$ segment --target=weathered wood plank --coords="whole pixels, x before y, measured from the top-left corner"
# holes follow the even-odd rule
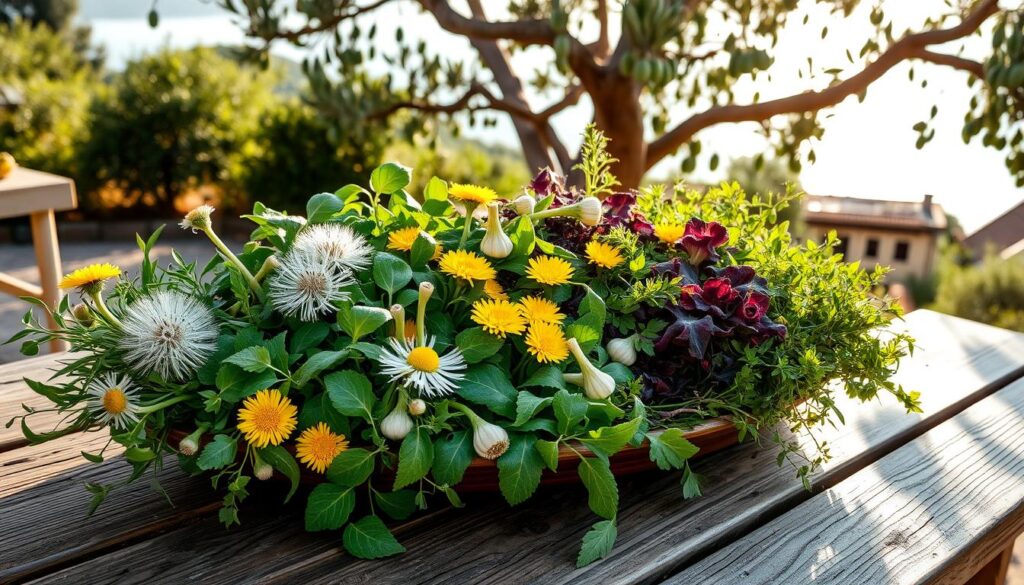
[[[27,444],[18,424],[6,427],[7,422],[16,416],[24,414],[22,404],[40,408],[44,408],[50,404],[46,399],[32,392],[24,382],[24,378],[47,380],[52,374],[51,369],[58,367],[57,360],[66,354],[52,354],[17,361],[0,366],[0,452],[19,447]],[[42,413],[33,417],[33,425],[38,428],[48,430],[61,419],[58,414]]]
[[[963,584],[1024,531],[1024,396],[1024,379],[997,392],[842,482],[668,580],[667,584],[680,585],[698,582],[757,583],[883,583],[902,584],[933,583]]]
[[[442,512],[429,520],[400,526],[397,533],[410,552],[395,562],[362,562],[345,557],[337,534],[306,535],[301,532],[301,516],[290,511],[245,512],[243,529],[209,542],[210,535],[222,534],[213,519],[184,527],[52,574],[66,582],[108,582],[111,567],[127,567],[137,558],[149,558],[149,573],[177,581],[201,576],[207,583],[236,582],[243,577],[266,582],[363,582],[371,579],[417,583],[444,582],[505,583],[542,582],[651,582],[810,497],[789,470],[776,468],[773,448],[745,445],[698,462],[696,469],[710,480],[704,498],[682,503],[676,477],[646,473],[620,482],[619,541],[610,558],[582,570],[572,569],[581,536],[595,519],[586,509],[586,496],[580,488],[545,489],[526,504],[510,509],[496,496],[472,496],[465,509]],[[901,380],[924,393],[925,414],[911,417],[889,401],[845,408],[848,425],[826,433],[835,458],[816,479],[818,485],[831,485],[921,433],[1020,374],[1024,365],[1024,336],[928,312],[911,314],[908,325],[921,341],[918,353],[904,365]],[[144,582],[146,576],[117,572],[119,583]],[[264,538],[273,543],[272,553],[263,548]]]

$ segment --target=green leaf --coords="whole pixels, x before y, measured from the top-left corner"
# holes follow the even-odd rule
[[[405,552],[405,548],[397,541],[379,517],[370,515],[348,525],[343,532],[343,543],[346,551],[353,556],[364,559],[373,559],[385,557]]]
[[[413,514],[416,508],[415,501],[417,491],[412,490],[401,490],[392,492],[382,492],[374,491],[374,499],[378,507],[386,514],[390,517],[396,520],[404,520]]]
[[[608,519],[614,519],[617,513],[618,501],[618,494],[616,482],[607,460],[600,457],[581,457],[578,472],[579,476],[587,489],[589,494],[588,504],[592,511],[601,516]]]
[[[578,319],[570,325],[566,327],[565,333],[567,338],[575,338],[585,353],[591,351],[600,341],[601,335],[596,326],[596,319],[589,315],[587,315]]]
[[[577,567],[581,568],[597,560],[605,557],[612,550],[617,534],[616,524],[614,520],[604,520],[595,523],[589,531],[584,535],[581,549],[577,559]]]
[[[684,463],[684,467],[681,482],[683,493],[683,499],[689,499],[702,496],[701,487],[703,477],[692,471],[688,463]]]
[[[575,393],[571,393],[565,390],[560,390],[554,395],[552,405],[558,425],[558,429],[559,433],[564,435],[573,434],[578,424],[585,418],[588,407],[588,400],[581,394]]]
[[[323,223],[342,210],[344,205],[341,199],[333,193],[321,193],[311,197],[307,203],[306,210],[306,215],[307,223],[312,224]]]
[[[432,259],[437,249],[437,245],[422,233],[414,240],[410,250],[410,263],[415,270],[424,270],[428,261]]]
[[[334,366],[341,361],[346,358],[348,354],[348,350],[341,350],[337,351],[324,351],[314,354],[308,358],[292,377],[292,381],[295,388],[301,388],[307,384],[313,378],[325,370]]]
[[[266,370],[257,374],[247,373],[235,364],[225,363],[218,370],[215,383],[221,394],[221,399],[230,403],[235,403],[261,390],[272,387],[277,380],[276,374],[270,370]]]
[[[431,473],[434,481],[440,484],[454,486],[461,482],[465,471],[473,460],[474,450],[472,442],[472,432],[464,430],[451,433],[446,437],[439,439],[434,446],[434,455]]]
[[[353,487],[337,485],[332,483],[321,483],[315,487],[308,497],[305,513],[305,528],[308,532],[337,529],[346,523],[355,506],[356,500]]]
[[[236,440],[228,435],[218,434],[214,438],[203,450],[197,460],[197,466],[203,470],[211,470],[223,468],[231,463],[235,460],[238,449]]]
[[[474,327],[461,331],[456,337],[456,344],[462,352],[467,363],[471,364],[479,362],[493,355],[499,351],[504,344],[504,340],[502,338],[489,334],[480,327]]]
[[[559,445],[557,441],[551,441],[540,439],[535,442],[535,447],[541,456],[546,466],[553,472],[557,471],[559,456]]]
[[[425,477],[433,462],[433,446],[430,440],[428,429],[421,426],[406,436],[399,450],[399,460],[397,472],[393,490],[397,490],[413,483]]]
[[[403,288],[413,278],[413,272],[410,266],[400,258],[385,252],[378,252],[374,257],[372,272],[374,282],[382,289],[392,294]]]
[[[468,369],[457,391],[460,396],[468,401],[488,407],[492,412],[511,419],[515,417],[515,407],[516,391],[502,369],[492,364],[478,364]]]
[[[525,390],[521,390],[517,395],[517,402],[516,417],[513,426],[519,426],[525,423],[550,404],[554,398],[550,397],[539,397]]]
[[[544,366],[532,373],[527,380],[520,385],[521,388],[536,387],[552,388],[558,390],[567,390],[567,387],[563,379],[561,370],[555,366]]]
[[[372,419],[372,408],[376,400],[370,383],[366,376],[358,372],[349,370],[329,374],[325,379],[325,385],[332,404],[338,411],[347,416],[359,416],[368,421]]]
[[[329,333],[330,327],[326,322],[320,321],[315,322],[303,323],[294,331],[289,344],[290,352],[296,354],[300,354],[311,348],[315,347],[325,339]]]
[[[632,420],[612,426],[590,431],[586,436],[580,439],[582,443],[592,450],[607,456],[613,455],[622,449],[632,438],[642,421],[637,418]]]
[[[357,342],[363,337],[372,333],[388,322],[392,320],[392,316],[387,309],[357,305],[353,306],[345,304],[338,310],[337,319],[340,328],[352,337],[353,342]]]
[[[602,325],[597,329],[600,330],[603,326],[607,312],[605,302],[593,289],[586,285],[582,285],[586,291],[584,298],[581,300],[578,313],[581,317],[584,315],[593,315],[599,320]]]
[[[532,435],[520,433],[510,433],[510,447],[497,461],[499,473],[499,487],[503,495],[511,505],[516,505],[528,499],[535,491],[539,485],[544,462],[538,452],[534,447],[535,439]]]
[[[617,385],[627,384],[635,377],[630,369],[626,366],[617,362],[610,362],[599,368],[604,372],[610,375],[615,381]]]
[[[328,469],[325,476],[328,481],[341,485],[350,486],[357,486],[362,484],[367,480],[374,470],[376,453],[360,448],[352,448],[342,452],[333,460]]]
[[[285,504],[293,497],[299,487],[300,471],[298,464],[293,456],[283,446],[277,445],[273,445],[259,450],[259,456],[269,465],[289,479],[291,484],[289,491],[285,498]]]
[[[410,168],[393,162],[389,162],[378,167],[372,171],[370,178],[370,186],[376,192],[382,194],[392,194],[402,190],[409,185],[411,178]]]
[[[428,182],[424,191],[424,200],[427,201],[431,200],[438,201],[447,202],[448,198],[448,192],[447,185],[445,181],[435,176],[433,176]]]
[[[662,470],[678,469],[682,468],[686,461],[698,452],[700,449],[683,437],[683,430],[676,428],[669,428],[659,433],[648,433],[647,438],[650,444],[650,459]]]
[[[254,346],[243,349],[222,361],[236,365],[247,372],[256,373],[262,372],[271,366],[271,359],[269,350],[265,347],[261,346]]]

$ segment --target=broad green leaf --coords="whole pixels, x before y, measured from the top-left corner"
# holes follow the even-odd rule
[[[261,346],[251,346],[244,349],[223,360],[224,362],[236,365],[247,372],[254,373],[258,373],[268,369],[271,365],[271,358],[269,350],[265,347]]]
[[[408,434],[403,441],[399,451],[399,460],[397,472],[393,490],[397,490],[413,483],[426,476],[432,465],[434,452],[427,427],[418,427],[415,431]]]
[[[544,463],[539,453],[534,447],[535,439],[532,435],[520,433],[510,433],[510,447],[497,461],[499,473],[499,487],[503,495],[511,505],[516,505],[528,499],[535,491],[539,484]]]
[[[577,567],[581,568],[597,560],[605,557],[612,550],[617,534],[616,524],[614,520],[605,520],[597,522],[584,536],[581,549],[577,559]]]
[[[329,219],[336,213],[342,210],[344,205],[341,199],[333,193],[321,193],[311,197],[307,203],[306,210],[306,219],[309,224],[323,223]]]
[[[373,559],[385,557],[405,552],[405,548],[397,541],[378,516],[369,515],[348,525],[343,532],[343,542],[345,550],[350,554],[358,558],[367,559]]]
[[[369,380],[361,373],[349,370],[329,374],[325,379],[325,385],[332,404],[338,411],[347,416],[359,416],[369,421],[372,417],[372,408],[376,400]]]
[[[337,485],[332,483],[321,483],[315,487],[308,497],[305,513],[305,528],[308,532],[337,529],[346,523],[355,506],[356,500],[353,487]]]
[[[584,437],[580,439],[582,443],[592,450],[607,456],[613,455],[622,449],[632,438],[641,423],[641,419],[634,419],[612,426],[592,430]]]
[[[461,331],[456,337],[456,344],[462,352],[463,356],[467,363],[471,364],[479,362],[493,355],[499,351],[505,342],[502,338],[489,334],[480,327],[474,327]]]
[[[349,419],[336,410],[325,391],[306,399],[303,404],[298,417],[298,427],[300,431],[322,422],[326,423],[332,432],[349,436],[350,432]]]
[[[465,471],[473,460],[474,450],[472,442],[472,432],[464,430],[451,433],[445,437],[439,438],[434,446],[434,455],[431,473],[433,479],[436,483],[454,486],[461,482]]]
[[[527,380],[520,385],[521,388],[536,387],[541,387],[559,390],[567,390],[567,387],[563,379],[561,370],[555,366],[544,366],[533,372]]]
[[[337,321],[342,330],[351,336],[353,341],[357,342],[363,337],[372,333],[388,322],[392,320],[392,316],[387,309],[357,305],[346,305],[339,309],[337,316]]]
[[[608,519],[614,519],[617,513],[618,501],[618,494],[616,482],[607,460],[599,457],[581,457],[578,472],[579,476],[587,489],[589,494],[588,504],[592,511],[601,516]]]
[[[650,458],[661,470],[680,469],[688,459],[694,456],[700,449],[683,437],[683,430],[676,428],[669,428],[659,433],[651,433],[647,435],[650,445]]]
[[[580,285],[584,287],[586,292],[584,298],[581,300],[578,312],[579,316],[588,315],[594,315],[600,321],[601,325],[598,329],[603,328],[603,324],[606,318],[607,312],[605,302],[593,289],[586,285]]]
[[[292,377],[292,381],[295,388],[301,388],[307,384],[313,378],[325,370],[334,366],[346,358],[348,354],[348,350],[340,350],[338,351],[324,351],[314,354],[308,358]]]
[[[325,476],[328,481],[341,485],[350,486],[357,486],[363,484],[374,471],[376,453],[360,448],[350,448],[336,456],[330,465]]]
[[[370,177],[370,186],[376,192],[382,194],[392,194],[400,191],[410,184],[411,178],[410,168],[393,162],[389,162],[382,165],[373,170]]]
[[[617,362],[610,362],[599,368],[604,372],[610,375],[615,381],[617,385],[627,384],[635,377],[630,369],[626,366]]]
[[[703,477],[692,471],[688,463],[684,463],[683,476],[682,474],[681,483],[684,499],[689,499],[702,496],[701,485]]]
[[[448,201],[448,192],[447,185],[445,181],[435,176],[433,176],[427,183],[424,193],[424,200]]]
[[[392,294],[406,286],[413,276],[412,268],[401,259],[391,254],[384,252],[378,252],[374,257],[372,272],[373,280],[379,287]]]
[[[524,424],[552,402],[553,397],[539,397],[525,390],[520,390],[517,395],[517,402],[516,417],[513,426],[519,426]]]
[[[410,263],[414,270],[424,270],[428,261],[432,259],[437,249],[437,245],[427,237],[421,233],[414,241],[410,250]]]
[[[565,333],[567,338],[575,338],[585,353],[593,349],[600,340],[601,336],[599,331],[596,327],[595,319],[588,315],[582,317],[566,327]]]
[[[300,354],[311,348],[315,347],[323,341],[329,333],[330,327],[326,322],[320,321],[304,323],[294,330],[289,344],[290,352],[294,354]]]
[[[273,371],[269,370],[254,374],[246,372],[235,364],[224,363],[218,371],[215,381],[217,387],[220,391],[221,400],[231,403],[235,403],[261,390],[273,387],[278,378]]]
[[[559,445],[557,441],[551,441],[540,439],[535,442],[535,447],[541,456],[546,466],[553,472],[557,471],[559,456]]]
[[[197,460],[197,466],[203,470],[209,470],[220,469],[230,464],[235,460],[238,451],[237,440],[227,435],[220,434],[215,436],[213,440],[204,447]]]
[[[415,512],[416,507],[415,503],[416,491],[403,489],[398,491],[390,492],[384,492],[374,491],[374,499],[378,508],[390,517],[396,520],[405,520]]]
[[[575,393],[571,393],[565,390],[560,390],[554,395],[552,405],[558,425],[558,429],[559,433],[564,435],[573,434],[578,424],[585,418],[588,407],[588,400],[581,394]]]
[[[297,462],[293,456],[281,445],[274,445],[261,449],[259,452],[260,457],[268,464],[288,478],[291,484],[289,491],[285,498],[285,504],[289,501],[298,489],[300,476],[300,470]]]
[[[475,404],[486,406],[493,412],[510,419],[515,418],[515,405],[516,391],[501,368],[491,364],[478,364],[468,369],[457,391],[461,397]]]

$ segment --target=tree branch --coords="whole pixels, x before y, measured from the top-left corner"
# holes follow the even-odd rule
[[[309,35],[334,29],[342,22],[379,8],[392,0],[377,0],[370,4],[347,11],[338,13],[326,20],[322,21],[315,25],[310,24],[298,29],[276,31],[270,35],[263,34],[252,28],[251,24],[255,18],[254,12],[250,9],[250,28],[247,35],[269,41],[277,39],[287,40],[294,43],[300,42],[302,38]]]
[[[984,76],[984,67],[982,63],[957,56],[921,49],[914,57],[921,60],[941,65],[945,65],[968,72],[975,76],[980,78]]]
[[[608,12],[607,0],[597,0],[596,15],[600,25],[599,37],[593,45],[594,52],[602,59],[608,56],[610,50]]]
[[[699,131],[711,126],[728,122],[764,121],[781,114],[814,111],[840,103],[847,97],[862,91],[896,65],[904,60],[918,58],[963,69],[975,73],[976,68],[967,60],[926,50],[929,45],[941,44],[964,37],[976,31],[985,20],[998,12],[997,0],[984,0],[956,26],[907,35],[892,45],[874,61],[857,74],[837,84],[820,91],[809,91],[801,94],[754,104],[718,106],[692,116],[650,144],[648,148],[645,169],[649,169],[662,159],[673,153]]]
[[[555,115],[567,108],[577,104],[584,91],[583,87],[579,85],[574,85],[566,90],[566,95],[560,100],[536,115],[540,119],[546,121]]]
[[[444,0],[418,0],[422,7],[433,15],[435,19],[442,28],[449,32],[473,38],[494,40],[503,39],[512,40],[524,45],[539,44],[551,45],[555,37],[555,32],[548,21],[539,19],[515,21],[488,21],[464,16],[456,11]]]

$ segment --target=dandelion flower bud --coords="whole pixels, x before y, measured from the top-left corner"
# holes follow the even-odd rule
[[[211,215],[215,208],[209,205],[204,205],[199,206],[188,212],[180,223],[180,227],[184,229],[191,229],[194,234],[197,231],[205,231],[211,227]]]
[[[80,303],[73,306],[72,313],[74,317],[79,323],[85,327],[91,327],[95,322],[95,318],[91,310],[84,304]]]
[[[485,234],[481,242],[480,248],[482,253],[489,257],[499,259],[506,258],[513,251],[513,244],[511,240],[504,232],[500,223],[498,215],[498,203],[492,203],[488,205],[488,220]]]
[[[625,338],[616,338],[609,341],[606,346],[607,351],[610,359],[626,366],[631,366],[636,362],[637,356],[634,344],[636,336],[635,334]]]
[[[595,197],[590,196],[584,198],[578,203],[579,207],[579,220],[585,225],[593,227],[598,225],[601,221],[603,213],[601,201]]]
[[[585,395],[589,398],[596,400],[606,399],[614,390],[616,385],[614,379],[608,374],[600,370],[592,364],[583,352],[575,338],[570,338],[568,341],[570,350],[575,358],[581,370],[581,383],[573,382],[583,387]]]
[[[273,475],[274,471],[272,466],[258,457],[254,460],[253,468],[254,474],[257,479],[264,481],[271,479]]]
[[[196,454],[199,449],[199,441],[204,431],[204,427],[201,426],[192,433],[185,437],[179,443],[178,449],[181,454],[190,457]]]
[[[478,418],[474,423],[473,445],[476,452],[480,457],[491,460],[496,459],[506,452],[509,446],[509,438],[507,432],[501,427]]]
[[[533,196],[529,195],[522,195],[512,202],[514,208],[519,215],[529,215],[534,212],[537,202]]]
[[[403,405],[400,405],[393,410],[381,421],[380,426],[381,433],[387,438],[394,441],[400,441],[413,429],[414,423]]]
[[[425,413],[426,409],[426,404],[424,400],[420,399],[415,399],[409,402],[408,411],[411,415],[415,416],[419,416]]]

